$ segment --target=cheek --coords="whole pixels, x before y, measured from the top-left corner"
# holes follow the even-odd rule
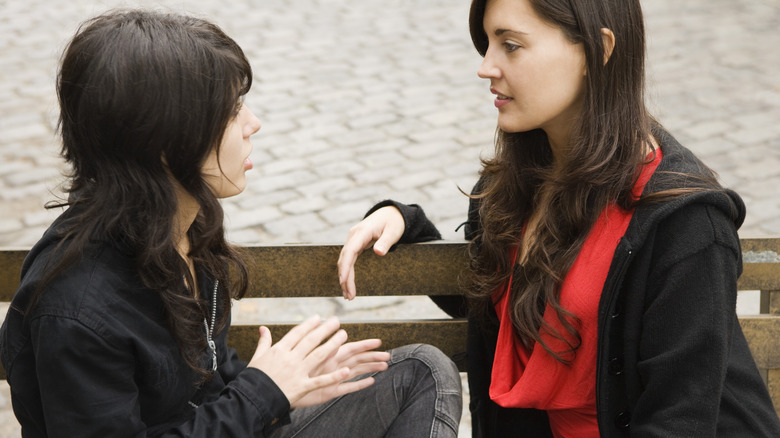
[[[212,151],[206,160],[201,168],[201,172],[204,176],[213,178],[220,174],[219,165],[216,153]]]
[[[586,76],[584,74],[584,62],[574,53],[570,53],[570,57],[565,55],[550,63],[550,67],[543,75],[545,84],[544,88],[551,98],[558,102],[571,103],[581,100],[584,92]]]

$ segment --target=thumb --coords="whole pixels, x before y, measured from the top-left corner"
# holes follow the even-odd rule
[[[392,236],[387,233],[383,233],[378,239],[375,243],[373,247],[374,252],[378,255],[382,256],[386,255],[392,246],[398,241],[398,237]]]
[[[262,355],[269,350],[272,344],[272,336],[269,329],[263,325],[259,329],[259,334],[258,345],[254,356],[258,356]]]

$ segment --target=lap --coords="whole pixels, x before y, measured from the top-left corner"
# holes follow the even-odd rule
[[[272,434],[272,438],[292,438],[341,436],[384,437],[396,418],[401,415],[407,404],[414,402],[417,410],[422,412],[406,413],[407,421],[418,422],[428,421],[428,425],[420,424],[421,428],[431,428],[430,423],[436,415],[434,410],[439,408],[440,391],[456,392],[460,400],[460,379],[453,362],[436,348],[423,344],[414,344],[390,350],[391,356],[388,369],[372,375],[375,380],[374,384],[363,390],[343,396],[320,405],[295,409],[290,413],[291,423],[278,429]]]

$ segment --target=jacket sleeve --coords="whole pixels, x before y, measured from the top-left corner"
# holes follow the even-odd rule
[[[187,419],[162,430],[156,428],[152,432],[142,420],[141,411],[150,407],[141,405],[135,374],[136,361],[131,350],[117,340],[105,338],[98,333],[100,327],[91,327],[89,323],[59,316],[40,316],[31,321],[31,339],[36,357],[36,372],[40,386],[41,399],[48,437],[131,437],[158,436],[162,437],[265,436],[263,431],[277,419],[286,416],[290,408],[287,400],[272,380],[259,370],[247,369],[237,374],[234,380],[228,383],[216,399],[193,410]],[[182,401],[183,409],[188,409],[186,401]],[[161,375],[161,379],[177,377]],[[170,413],[175,420],[177,413]]]
[[[676,437],[691,436],[715,436],[729,360],[737,336],[743,336],[735,313],[737,282],[741,264],[738,237],[730,221],[719,209],[701,204],[695,204],[679,210],[659,225],[652,245],[653,263],[647,275],[647,292],[643,303],[634,303],[644,307],[637,347],[638,360],[636,370],[625,370],[637,373],[642,385],[631,418],[631,433],[640,436]]]
[[[375,205],[366,213],[365,218],[382,207],[393,206],[401,212],[405,223],[405,229],[403,234],[398,243],[404,244],[413,243],[417,243],[441,239],[441,234],[432,222],[428,219],[423,210],[418,204],[404,204],[391,200],[385,200]]]

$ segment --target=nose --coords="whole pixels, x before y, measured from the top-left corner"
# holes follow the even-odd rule
[[[247,114],[247,121],[244,126],[244,131],[243,133],[245,138],[247,138],[259,131],[261,127],[261,122],[245,105],[244,110]]]
[[[487,79],[497,79],[501,77],[501,71],[492,60],[492,58],[490,55],[490,51],[488,51],[483,59],[483,61],[478,70],[477,73],[480,78]]]

